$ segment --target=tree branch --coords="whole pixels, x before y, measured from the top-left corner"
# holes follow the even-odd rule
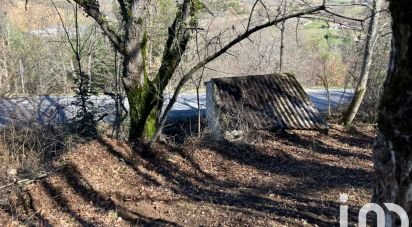
[[[251,22],[252,17],[256,6],[259,1],[260,0],[256,0],[252,7],[252,9],[251,9],[249,17],[248,22],[246,29],[246,30],[250,30],[249,29]]]
[[[113,45],[118,51],[124,55],[127,54],[125,50],[123,42],[119,35],[110,26],[106,16],[101,12],[100,13],[99,5],[98,1],[94,0],[72,0],[81,6],[84,10],[86,14],[94,19],[100,27],[105,35],[107,36]]]
[[[181,60],[183,53],[186,49],[190,38],[191,32],[188,26],[190,26],[192,18],[191,14],[195,13],[192,5],[192,0],[184,0],[184,2],[182,3],[180,12],[176,14],[176,17],[173,23],[168,30],[168,38],[165,47],[162,59],[162,63],[156,76],[154,80],[154,84],[159,87],[156,89],[160,92],[162,92],[168,83],[174,72]]]
[[[182,77],[177,86],[173,95],[165,109],[160,119],[159,124],[157,131],[151,141],[152,143],[156,141],[160,135],[162,129],[166,121],[168,112],[170,111],[176,101],[179,94],[183,87],[186,83],[194,74],[197,71],[223,54],[231,48],[242,41],[247,38],[254,33],[261,30],[292,18],[300,17],[300,16],[317,12],[324,10],[325,6],[325,1],[322,5],[315,7],[304,9],[299,11],[268,22],[261,25],[256,26],[251,29],[246,31],[231,41],[214,54],[207,57],[202,61],[197,64],[193,67]]]
[[[349,20],[355,21],[363,23],[367,18],[363,19],[354,18],[343,15],[333,12],[329,10],[325,7],[324,11],[334,16]]]
[[[120,10],[124,21],[127,21],[128,20],[127,9],[126,5],[124,1],[125,0],[117,0],[120,7]]]
[[[48,177],[57,172],[61,170],[61,167],[59,167],[49,172],[43,173],[36,176],[32,178],[27,178],[10,183],[0,186],[0,190],[13,186],[22,186],[30,184]]]
[[[337,21],[333,18],[323,17],[322,15],[320,16],[314,16],[308,15],[310,16],[303,16],[299,18],[302,18],[312,20],[322,20],[322,21],[334,23],[345,27],[352,30],[363,31],[365,30],[362,27],[358,26],[345,24],[342,22]]]

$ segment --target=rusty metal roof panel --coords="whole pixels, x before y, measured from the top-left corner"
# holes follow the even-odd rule
[[[328,128],[327,124],[321,116],[319,112],[315,109],[308,96],[304,90],[293,75],[289,74],[268,74],[266,75],[243,76],[237,77],[215,78],[211,80],[214,87],[214,98],[216,107],[218,108],[222,123],[226,124],[225,127],[236,128],[241,125],[256,129],[267,129],[271,128],[284,129],[313,129],[320,130]]]

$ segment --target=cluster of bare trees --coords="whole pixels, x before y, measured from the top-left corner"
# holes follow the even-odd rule
[[[296,44],[300,42],[298,33],[303,21],[307,22],[324,21],[328,27],[337,27],[341,30],[347,30],[358,34],[363,32],[366,24],[369,29],[358,37],[365,38],[365,53],[361,65],[360,78],[353,103],[350,107],[344,121],[349,124],[360,105],[370,69],[374,47],[376,43],[378,18],[382,8],[380,0],[373,1],[372,7],[364,3],[337,4],[324,1],[316,4],[303,1],[287,1],[271,2],[256,0],[247,7],[241,7],[242,1],[229,2],[188,0],[177,3],[177,7],[171,7],[176,3],[166,0],[155,2],[140,0],[127,1],[117,0],[112,12],[107,11],[107,2],[96,0],[87,1],[73,0],[71,4],[75,4],[82,9],[86,15],[93,20],[100,29],[83,28],[83,57],[79,60],[78,54],[69,58],[69,64],[63,60],[58,63],[61,74],[71,71],[73,76],[80,68],[76,62],[84,62],[83,72],[96,81],[100,79],[105,84],[109,81],[117,81],[106,77],[114,75],[114,52],[119,54],[117,61],[121,61],[122,84],[130,105],[130,128],[129,137],[131,141],[144,138],[156,140],[167,118],[167,114],[176,100],[179,93],[190,81],[196,81],[193,86],[199,91],[206,74],[225,71],[213,68],[217,63],[216,59],[225,58],[232,56],[233,60],[243,59],[248,54],[235,52],[244,45],[255,42],[264,30],[268,31],[272,28],[281,34],[268,45],[264,39],[260,39],[262,53],[255,59],[256,66],[252,66],[254,71],[260,70],[256,67],[273,68],[269,71],[283,71],[301,67],[288,66],[292,55],[286,51],[291,48],[288,31],[295,30],[296,36]],[[343,71],[337,64],[343,60],[333,57],[327,59],[321,51],[314,59],[320,67],[313,72],[322,85],[328,86],[340,76],[332,76]],[[220,8],[228,8],[234,16],[233,25],[224,30],[213,30],[214,20],[224,11],[219,11]],[[30,90],[24,81],[27,69],[24,61],[20,61],[18,80],[22,91]],[[162,113],[163,95],[167,88],[173,92],[170,102]],[[321,34],[327,46],[325,52],[330,51],[333,34]],[[371,13],[358,15],[344,14],[351,8]],[[61,40],[69,38],[70,29],[66,29]],[[70,45],[67,45],[69,55],[75,53]],[[266,58],[268,67],[261,65]],[[106,40],[115,51],[109,49]],[[48,65],[57,65],[55,60]],[[62,76],[61,79],[67,80],[67,76]],[[105,38],[99,38],[101,32]],[[272,56],[277,56],[274,62]],[[301,59],[300,63],[308,59]],[[59,69],[52,72],[57,73]]]
[[[67,45],[67,38],[64,32],[64,27],[59,23],[51,25],[31,17],[29,12],[30,7],[26,13],[12,3],[19,3],[4,1],[1,8],[0,42],[2,47],[0,51],[1,71],[1,92],[2,96],[40,95],[49,94],[70,94],[74,85],[75,78],[73,73],[76,67],[75,59],[69,45]],[[111,88],[114,55],[110,44],[100,32],[96,26],[91,24],[82,24],[80,27],[81,38],[86,41],[82,48],[83,52],[88,53],[84,59],[85,71],[93,73],[99,91],[106,90]],[[65,26],[71,34],[75,32],[75,26],[71,16],[72,12],[66,5],[59,4],[59,9],[65,18],[71,19],[65,21]],[[24,27],[14,24],[16,20],[24,20],[22,18],[38,22],[42,26]],[[52,6],[51,1],[48,1],[51,10],[45,12],[44,18],[57,17],[57,12]],[[14,10],[18,12],[17,16],[9,12]]]
[[[70,0],[77,10],[79,6],[99,27],[99,32],[84,33],[82,39],[77,30],[74,46],[70,34],[70,29],[65,29],[65,34],[71,49],[63,53],[72,56],[59,58],[59,53],[42,49],[44,43],[34,36],[30,41],[30,50],[24,49],[19,52],[15,47],[29,45],[24,43],[15,44],[22,39],[14,37],[5,23],[0,23],[0,83],[2,95],[9,93],[23,93],[47,92],[51,90],[45,83],[53,84],[55,79],[65,79],[68,71],[81,80],[83,74],[88,74],[87,85],[91,80],[114,74],[114,94],[119,102],[120,82],[125,92],[130,106],[129,116],[130,120],[129,138],[131,142],[142,139],[157,140],[167,119],[167,115],[176,101],[179,94],[187,83],[193,81],[198,92],[205,72],[215,70],[210,67],[218,58],[227,55],[233,55],[232,50],[246,42],[252,42],[262,30],[276,28],[280,30],[279,49],[272,55],[279,55],[275,68],[279,71],[285,71],[285,51],[287,47],[285,37],[290,22],[295,20],[297,32],[300,20],[315,21],[323,21],[330,25],[353,31],[360,40],[361,58],[349,72],[355,84],[355,95],[343,119],[343,124],[350,124],[361,106],[370,78],[376,79],[385,71],[384,64],[373,62],[379,57],[381,62],[385,62],[387,50],[379,49],[378,43],[392,33],[386,29],[390,23],[380,17],[386,13],[386,3],[382,0],[373,0],[371,5],[358,2],[335,4],[325,0],[316,4],[303,1],[281,1],[269,4],[262,0],[254,1],[245,17],[224,31],[210,32],[211,23],[203,23],[202,16],[216,17],[212,7],[232,7],[237,1],[220,1],[224,5],[197,0],[180,0],[172,11],[168,11],[166,5],[173,3],[163,0],[163,12],[169,12],[165,20],[154,20],[152,14],[160,9],[148,0],[117,0],[114,14],[110,15],[101,7],[103,0]],[[412,122],[409,118],[412,104],[411,53],[410,49],[412,25],[411,11],[412,5],[409,0],[390,1],[389,7],[392,18],[393,41],[388,74],[385,82],[380,103],[378,119],[379,134],[374,152],[374,159],[377,176],[377,184],[374,198],[378,203],[391,202],[399,204],[411,214],[411,148]],[[330,58],[320,55],[320,65],[317,75],[325,87],[329,86],[331,72]],[[352,7],[368,10],[368,15],[345,15],[346,9]],[[164,99],[163,94],[171,86],[173,94],[166,108],[162,109]],[[45,56],[45,60],[36,62],[30,58],[30,51]],[[397,218],[388,213],[387,220],[391,226],[395,226]],[[44,74],[60,74],[51,80],[44,81]],[[325,34],[324,38],[328,45],[333,35]],[[96,47],[108,46],[107,41],[114,50]],[[86,40],[85,44],[81,46],[80,39]],[[87,67],[82,68],[82,63],[86,62]],[[54,50],[61,48],[60,42]],[[45,39],[50,43],[54,39]],[[91,48],[83,52],[83,48]],[[66,86],[58,89],[66,90]]]
[[[345,114],[343,121],[344,124],[347,125],[351,124],[356,115],[363,100],[366,90],[372,63],[373,55],[375,47],[378,37],[378,27],[382,6],[383,0],[373,0],[370,18],[366,35],[366,40],[364,46],[363,56],[361,66],[360,74],[358,84],[356,87],[355,93],[353,98],[348,109]]]
[[[0,20],[3,22],[0,28],[0,68],[1,72],[0,76],[1,90],[1,95],[6,95],[13,92],[13,88],[18,87],[20,92],[24,94],[26,92],[25,85],[25,64],[23,63],[24,53],[15,52],[15,49],[13,48],[16,34],[15,33],[10,25],[7,21],[4,14],[0,18]]]

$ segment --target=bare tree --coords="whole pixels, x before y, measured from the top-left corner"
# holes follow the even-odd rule
[[[8,60],[8,45],[6,40],[2,39],[0,39],[0,82],[1,90],[0,95],[3,96],[10,92],[9,83],[9,64],[7,60]]]
[[[279,27],[281,35],[280,33],[280,37],[281,36],[280,40],[280,44],[279,61],[279,73],[282,73],[284,56],[284,50],[285,44],[284,40],[285,36],[285,31],[286,27],[285,26],[286,20],[282,22],[281,22]],[[283,5],[282,13],[283,15],[281,16],[285,16],[286,12],[287,1],[285,0],[283,1],[282,2],[282,7]]]
[[[326,93],[328,104],[327,113],[327,117],[330,117],[331,115],[331,103],[329,86],[328,75],[328,71],[327,73],[328,67],[328,61],[327,57],[323,57],[321,60],[321,73],[317,73],[318,78],[320,79],[324,87]]]
[[[378,24],[380,15],[381,8],[383,0],[373,0],[373,6],[371,12],[371,16],[368,28],[363,57],[358,85],[357,85],[354,96],[343,118],[343,124],[347,125],[351,124],[357,113],[361,104],[366,91],[367,84],[369,76],[372,63],[375,41],[377,37]]]
[[[152,142],[156,141],[160,134],[165,123],[167,119],[167,115],[176,101],[179,94],[183,87],[192,77],[197,71],[216,59],[223,54],[225,54],[229,49],[238,44],[242,41],[249,38],[253,34],[261,30],[278,24],[282,22],[292,18],[296,18],[304,15],[316,13],[321,11],[325,9],[325,0],[321,5],[314,7],[308,7],[301,10],[295,11],[291,13],[286,14],[283,16],[278,15],[275,19],[271,20],[270,17],[268,22],[258,25],[252,28],[246,26],[246,31],[235,38],[222,47],[213,54],[208,56],[194,66],[182,77],[177,86],[172,97],[169,102],[164,111],[161,117],[159,122],[159,126],[151,141]]]
[[[148,20],[149,0],[121,0],[113,1],[118,5],[119,25],[120,29],[116,28],[106,15],[102,12],[99,0],[70,0],[79,4],[88,16],[95,20],[98,25],[114,47],[122,55],[123,67],[122,78],[123,86],[130,104],[130,125],[129,140],[133,141],[144,138],[156,138],[155,132],[160,132],[168,113],[182,88],[193,75],[208,64],[224,54],[231,55],[229,49],[245,40],[251,40],[251,35],[261,30],[284,22],[292,18],[299,18],[305,15],[330,15],[340,18],[348,19],[348,17],[332,12],[329,6],[326,6],[325,1],[320,5],[314,6],[302,1],[289,10],[278,11],[278,15],[270,16],[268,8],[264,4],[262,0],[256,0],[256,4],[261,4],[266,11],[267,15],[266,21],[262,19],[251,21],[251,16],[247,26],[239,24],[244,30],[237,29],[236,37],[226,42],[218,36],[215,40],[215,49],[211,53],[187,70],[177,85],[177,89],[164,113],[160,115],[161,107],[163,103],[163,93],[176,71],[188,46],[193,32],[201,29],[198,25],[198,19],[199,11],[206,8],[199,0],[190,0],[178,1],[179,6],[173,22],[168,29],[166,40],[161,57],[159,69],[149,73],[147,63],[152,63],[146,52],[152,49],[148,44],[148,38],[147,28],[151,26]],[[364,21],[357,18],[358,22]]]
[[[97,0],[86,1],[80,0],[73,0],[77,3],[84,9],[85,13],[95,20],[105,34],[110,40],[117,51],[123,55],[123,85],[128,98],[130,109],[130,123],[129,140],[132,141],[143,138],[151,138],[155,132],[156,128],[158,113],[160,112],[163,101],[163,92],[180,62],[181,61],[182,53],[186,50],[188,42],[191,36],[191,27],[196,27],[196,13],[201,7],[198,1],[186,0],[179,6],[179,10],[174,21],[170,27],[160,67],[156,75],[153,79],[149,78],[146,62],[147,56],[147,35],[146,28],[149,0],[134,0],[130,1],[122,0],[117,1],[120,11],[123,33],[119,34],[110,24],[107,18],[100,9],[100,2]]]
[[[25,75],[24,71],[25,73],[24,68],[23,61],[21,58],[19,61],[19,71],[21,86],[21,93],[24,94],[25,94],[25,88],[24,73]]]
[[[91,58],[89,58],[89,63],[88,74],[84,71],[82,62],[83,52],[81,36],[79,29],[79,7],[77,3],[72,5],[73,9],[73,13],[75,25],[74,42],[68,29],[64,23],[64,21],[54,1],[52,0],[51,1],[58,15],[68,42],[71,49],[75,57],[76,66],[72,65],[73,74],[75,75],[77,88],[76,92],[78,100],[74,101],[73,104],[80,107],[76,114],[76,123],[75,121],[76,131],[80,134],[86,136],[94,136],[98,133],[96,128],[97,122],[95,118],[95,110],[93,102],[90,101],[90,96],[93,92],[93,87],[91,83]]]
[[[193,83],[195,87],[196,92],[197,108],[197,129],[198,137],[202,136],[201,135],[201,115],[200,94],[200,90],[202,83],[205,71],[205,65],[200,71],[200,75],[196,78],[192,78]],[[201,56],[201,53],[199,45],[199,34],[200,33],[196,32],[195,40],[196,46],[196,55],[198,60],[201,61],[202,57],[207,57],[210,43],[206,44],[204,50],[205,48],[204,55],[206,56]],[[205,32],[204,36],[206,41],[209,33],[210,23],[208,27],[208,28]]]

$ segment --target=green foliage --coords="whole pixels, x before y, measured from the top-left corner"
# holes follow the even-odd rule
[[[199,26],[199,22],[201,13],[201,11],[205,9],[205,6],[201,0],[193,0],[191,7],[191,15],[190,26],[194,27],[198,27]]]
[[[192,12],[197,12],[203,9],[204,8],[204,4],[199,0],[193,0],[192,4],[193,10],[192,8]]]
[[[310,23],[305,25],[303,32],[305,33],[307,46],[310,48],[315,48],[323,52],[340,52],[340,49],[345,49],[350,48],[353,44],[353,40],[351,35],[345,32],[345,30],[335,27],[338,25],[328,24],[321,20],[315,20]]]
[[[18,49],[24,46],[28,46],[27,38],[26,40],[22,31],[18,30],[18,28],[9,24],[5,26],[9,27],[7,29],[7,36],[10,38],[9,43],[10,47],[17,50]]]

